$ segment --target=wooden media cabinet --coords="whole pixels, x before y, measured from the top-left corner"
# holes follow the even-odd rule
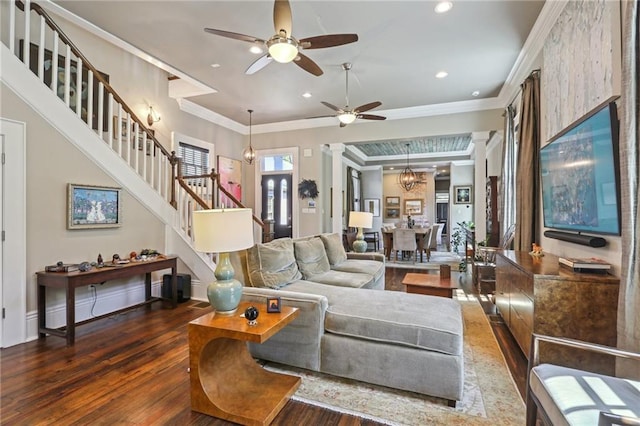
[[[503,250],[496,253],[496,307],[526,357],[529,358],[532,333],[571,338],[615,347],[617,340],[616,326],[619,285],[619,279],[609,274],[593,273],[577,273],[566,267],[559,265],[558,256],[546,253],[541,257],[535,257],[524,251]],[[607,356],[568,349],[561,349],[541,345],[541,362],[548,362],[573,368],[583,369],[610,375],[614,375],[614,360]]]

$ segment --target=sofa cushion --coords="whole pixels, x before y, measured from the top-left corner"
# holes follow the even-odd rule
[[[247,268],[251,285],[255,287],[262,287],[279,288],[302,277],[294,256],[293,240],[289,238],[280,238],[267,243],[257,244],[247,250]]]
[[[463,347],[463,323],[460,305],[457,301],[445,298],[380,290],[370,290],[363,294],[361,290],[331,287],[326,289],[323,293],[329,301],[329,307],[326,314],[325,323],[326,332],[347,336],[386,342],[454,355],[461,355]],[[366,298],[366,303],[361,302]]]
[[[327,286],[333,286],[355,288],[357,289],[362,288],[370,288],[374,286],[375,282],[372,275],[361,273],[352,273],[330,270],[324,273],[314,275],[311,280],[317,283],[323,284]]]
[[[374,281],[378,281],[385,273],[385,263],[380,261],[359,259],[348,259],[339,264],[331,266],[333,270],[337,271],[355,273],[365,273],[374,276]]]
[[[347,255],[343,245],[342,238],[339,234],[335,233],[327,233],[325,234],[321,234],[320,237],[324,245],[329,262],[331,266],[338,265],[347,260]]]
[[[304,279],[309,279],[319,274],[322,274],[330,270],[330,267],[324,245],[320,238],[316,238],[318,237],[305,240],[294,240],[294,251],[299,270],[302,274]]]

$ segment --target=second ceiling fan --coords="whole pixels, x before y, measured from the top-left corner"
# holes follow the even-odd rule
[[[288,0],[275,0],[273,16],[276,34],[267,40],[260,39],[256,37],[217,29],[205,28],[205,32],[229,38],[267,46],[268,52],[251,64],[245,73],[253,74],[266,66],[274,60],[283,63],[293,62],[306,71],[316,76],[322,75],[323,71],[313,60],[301,53],[301,49],[313,49],[333,47],[356,42],[358,38],[357,34],[338,34],[314,36],[298,40],[292,36],[292,17],[290,5]]]
[[[335,111],[337,114],[314,117],[309,118],[333,117],[337,117],[340,122],[340,127],[344,127],[349,124],[353,123],[356,119],[377,120],[385,120],[387,117],[371,114],[362,114],[383,104],[379,101],[377,101],[362,105],[353,109],[349,110],[349,71],[352,67],[352,63],[343,63],[342,66],[346,73],[346,104],[345,108],[340,108],[334,105],[324,101],[321,101],[322,104]]]

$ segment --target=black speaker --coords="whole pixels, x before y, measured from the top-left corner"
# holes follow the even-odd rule
[[[181,303],[190,300],[191,292],[191,276],[188,274],[177,274],[177,285],[178,303]],[[163,282],[161,292],[163,298],[171,299],[172,295],[171,274],[165,274],[163,277]]]
[[[603,247],[606,245],[606,241],[604,238],[579,234],[574,234],[566,232],[548,230],[543,233],[546,237],[560,240],[582,245],[584,245],[596,248]]]

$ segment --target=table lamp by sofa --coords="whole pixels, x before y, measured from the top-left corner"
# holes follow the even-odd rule
[[[366,252],[368,242],[364,241],[363,228],[371,228],[372,226],[373,214],[369,212],[360,212],[352,211],[349,215],[349,227],[354,227],[358,228],[356,239],[353,243],[353,250],[358,253],[362,253]]]
[[[228,252],[243,250],[254,245],[253,234],[252,210],[247,208],[201,210],[193,212],[193,230],[195,249],[202,252],[211,253],[219,253],[217,266],[214,273],[216,280],[207,286],[207,296],[215,311],[221,314],[231,314],[235,312],[240,301],[242,293],[242,284],[234,278],[234,269],[231,264]]]

